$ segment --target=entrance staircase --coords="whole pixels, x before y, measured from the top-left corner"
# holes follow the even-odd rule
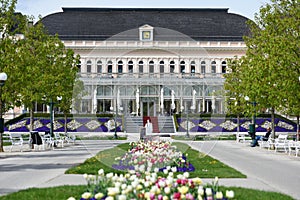
[[[175,133],[175,125],[173,121],[173,117],[171,116],[159,116],[158,119],[158,124],[160,132],[161,133]]]
[[[126,132],[131,133],[139,133],[142,127],[144,127],[148,119],[151,121],[153,128],[153,133],[174,133],[175,131],[173,120],[173,117],[171,116],[150,117],[150,116],[141,117],[131,116],[127,116],[125,119],[125,124]]]
[[[158,118],[153,116],[144,116],[143,119],[143,123],[145,127],[146,124],[148,119],[152,124],[152,133],[157,133],[161,132],[159,130]]]
[[[138,117],[134,116],[126,116],[125,119],[125,128],[126,132],[131,133],[140,133],[140,130],[143,126],[143,121],[142,117],[136,116]]]

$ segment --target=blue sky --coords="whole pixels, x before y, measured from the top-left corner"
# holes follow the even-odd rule
[[[133,8],[140,7],[149,7],[156,8],[160,7],[165,8],[165,7],[176,8],[229,8],[229,12],[239,14],[254,20],[254,14],[258,12],[260,7],[271,1],[269,0],[250,0],[246,1],[238,0],[171,0],[129,0],[18,0],[16,10],[24,14],[29,15],[33,15],[37,19],[40,14],[43,17],[49,14],[62,11],[61,7],[135,7]]]

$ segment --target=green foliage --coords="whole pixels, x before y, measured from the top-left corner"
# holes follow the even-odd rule
[[[18,192],[10,194],[6,196],[1,196],[0,199],[3,200],[16,200],[14,199],[23,200],[29,200],[27,199],[34,200],[41,200],[39,199],[48,200],[62,200],[67,199],[72,196],[73,197],[77,199],[81,199],[81,194],[86,190],[86,186],[84,185],[78,185],[76,186],[64,186],[45,188],[31,188],[26,190],[22,190]]]
[[[291,109],[291,105],[299,105],[300,101],[300,86],[298,78],[300,74],[299,64],[300,32],[299,28],[300,24],[299,20],[300,16],[299,0],[272,0],[271,3],[261,8],[259,13],[255,16],[256,24],[250,23],[252,34],[250,37],[246,37],[245,39],[248,49],[246,55],[247,64],[245,67],[245,80],[248,76],[248,80],[252,78],[252,83],[248,82],[248,87],[251,91],[249,94],[250,99],[257,100],[259,107],[272,108],[279,110]],[[299,114],[300,110],[299,106],[292,111]]]
[[[225,98],[226,103],[227,113],[238,115],[242,115],[247,112],[244,111],[247,109],[247,105],[244,98],[245,96],[244,92],[242,75],[241,66],[243,62],[243,58],[239,60],[236,58],[232,59],[228,59],[228,71],[231,72],[224,75],[226,79],[224,86],[226,92],[225,94],[226,100]]]
[[[116,163],[115,162],[115,158],[121,156],[126,153],[126,152],[129,147],[128,143],[124,144],[121,144],[114,148],[101,151],[95,156],[88,159],[83,163],[77,166],[73,167],[69,169],[64,173],[69,174],[85,174],[83,173],[92,174],[97,174],[99,169],[103,169],[106,172],[110,172],[119,173],[117,174],[123,173],[123,172],[111,168],[112,164]]]
[[[74,99],[78,99],[83,90],[83,84],[77,78],[79,56],[74,54],[73,50],[65,48],[64,44],[60,40],[57,35],[52,36],[47,33],[42,23],[38,22],[33,26],[29,22],[29,18],[20,14],[15,14],[15,7],[16,1],[12,0],[2,0],[1,5],[0,32],[2,32],[0,44],[0,70],[7,73],[8,78],[1,94],[2,102],[5,102],[6,110],[14,106],[18,106],[23,105],[31,111],[35,102],[44,103],[55,102],[57,97],[61,95],[62,99],[59,105],[64,113],[69,113]],[[17,34],[24,36],[18,39]]]
[[[300,115],[300,84],[298,79],[300,75],[299,60],[300,50],[300,9],[298,0],[271,0],[271,3],[262,7],[255,17],[255,22],[249,20],[248,24],[251,30],[250,36],[244,38],[247,48],[246,55],[239,59],[232,60],[228,65],[232,70],[231,74],[226,75],[226,79],[225,88],[228,92],[228,98],[235,98],[239,105],[235,108],[229,105],[229,109],[232,113],[236,113],[243,109],[245,104],[244,97],[248,96],[251,102],[256,102],[255,111],[251,104],[246,107],[245,112],[250,114],[267,109],[275,110],[298,116]]]
[[[67,114],[68,119],[79,118],[112,118],[113,116],[113,114],[105,113],[101,114]],[[23,119],[30,117],[29,113],[24,113],[17,117],[6,122],[5,121],[5,125],[8,125],[13,124]],[[35,116],[35,118],[50,118],[50,114],[48,113],[36,113]],[[64,118],[65,115],[63,114],[55,114],[55,118]]]
[[[272,200],[270,199],[277,200],[293,200],[293,198],[287,195],[277,192],[273,192],[265,191],[261,190],[249,189],[238,187],[228,187],[220,186],[219,189],[223,191],[224,189],[226,190],[230,190],[234,191],[234,199],[243,200],[249,200],[247,199],[255,200]]]

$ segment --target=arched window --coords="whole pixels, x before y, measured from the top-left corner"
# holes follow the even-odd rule
[[[102,63],[99,59],[99,61],[97,61],[97,73],[102,73]]]
[[[170,73],[174,73],[175,69],[175,62],[174,61],[170,61]]]
[[[107,66],[107,71],[108,73],[112,73],[112,64],[113,66],[112,61],[108,61]]]
[[[139,67],[139,73],[143,73],[143,61],[139,61],[138,65]]]
[[[217,62],[213,61],[211,63],[211,73],[216,73],[216,63]]]
[[[118,61],[118,73],[123,73],[123,62],[122,61]]]
[[[226,69],[227,65],[226,61],[223,61],[222,64],[222,73],[226,73]]]
[[[164,61],[160,61],[159,65],[160,67],[160,73],[164,73]]]
[[[133,73],[133,61],[129,61],[128,64],[128,71],[129,73]]]
[[[195,61],[192,61],[190,67],[191,65],[191,74],[195,74],[195,70],[196,66]]]
[[[201,73],[204,74],[206,73],[206,65],[205,61],[201,61]]]
[[[92,63],[89,59],[87,62],[87,73],[91,73]]]
[[[154,73],[154,63],[155,62],[151,61],[149,63],[149,73]]]
[[[181,73],[185,73],[186,69],[185,68],[185,63],[186,62],[182,61],[180,63],[180,71]]]

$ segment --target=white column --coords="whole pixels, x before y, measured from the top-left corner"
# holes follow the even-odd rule
[[[202,92],[202,97],[203,95],[202,104],[202,111],[205,112],[205,92],[204,87],[203,85]]]
[[[92,105],[92,114],[95,114],[97,110],[97,86],[95,86],[93,94]]]

